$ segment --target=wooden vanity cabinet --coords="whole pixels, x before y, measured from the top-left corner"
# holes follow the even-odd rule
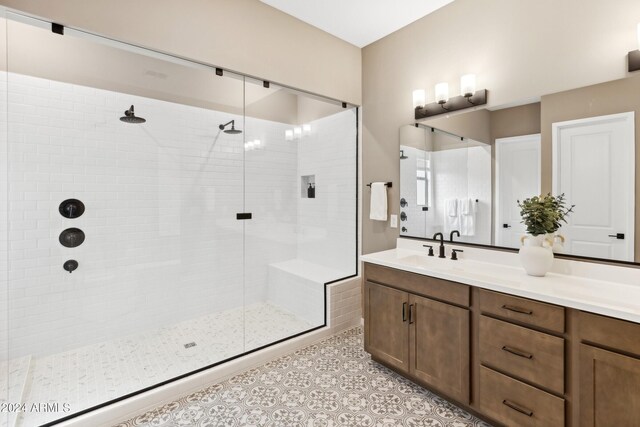
[[[580,341],[579,348],[579,369],[577,373],[579,388],[579,427],[626,426],[640,426],[640,325],[638,324],[588,313],[580,312],[578,317]]]
[[[383,363],[445,395],[465,404],[469,403],[470,343],[470,314],[468,309],[428,297],[434,294],[445,298],[449,292],[440,293],[448,286],[452,287],[451,298],[468,303],[468,287],[455,283],[447,284],[440,280],[377,266],[366,266],[364,296],[365,322],[365,349],[376,360]],[[406,282],[412,291],[407,293]],[[421,288],[419,280],[423,281]]]
[[[409,293],[367,281],[365,285],[364,306],[365,312],[364,316],[365,322],[365,350],[377,359],[403,372],[409,372],[409,331],[408,327]]]
[[[403,375],[439,393],[497,425],[541,427],[569,426],[574,427],[640,427],[640,324],[547,303],[366,263],[364,273],[365,350],[371,354],[373,359],[394,369]]]
[[[453,398],[462,403],[469,404],[470,388],[469,374],[470,370],[469,343],[470,314],[468,309],[463,308],[415,295],[410,295],[410,305],[411,309],[409,350],[410,360],[410,374],[442,393]]]

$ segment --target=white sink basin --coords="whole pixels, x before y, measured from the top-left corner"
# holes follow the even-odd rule
[[[431,269],[436,268],[445,268],[445,259],[441,259],[434,257],[423,256],[417,255],[411,255],[406,257],[400,258],[397,261],[400,263],[405,264],[409,266],[421,268],[427,268]]]
[[[474,277],[481,277],[478,275],[491,276],[496,266],[489,264],[460,259],[458,260],[452,260],[448,258],[444,259],[436,257],[432,257],[419,255],[412,255],[399,258],[396,261],[409,267],[418,268],[465,276]]]

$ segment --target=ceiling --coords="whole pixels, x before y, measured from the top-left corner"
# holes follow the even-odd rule
[[[358,47],[363,47],[411,23],[452,2],[453,0],[323,0],[261,0],[262,2],[282,11],[350,43]]]

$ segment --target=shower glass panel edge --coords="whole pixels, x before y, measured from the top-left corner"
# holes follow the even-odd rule
[[[9,364],[8,345],[8,261],[7,257],[8,243],[8,176],[7,169],[8,165],[7,146],[7,97],[6,30],[5,10],[0,9],[0,404],[11,404],[15,399],[10,393],[10,376],[11,368]],[[0,426],[7,426],[15,419],[15,414],[8,411],[0,411]]]

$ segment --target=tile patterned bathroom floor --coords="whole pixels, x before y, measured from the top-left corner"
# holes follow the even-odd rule
[[[268,303],[255,303],[244,308],[235,308],[184,321],[173,325],[124,337],[113,341],[98,343],[61,353],[32,359],[26,380],[25,402],[63,402],[69,404],[73,412],[88,408],[228,358],[309,329],[314,326],[288,312]],[[70,414],[50,412],[32,412],[21,414],[16,423],[16,427],[30,427],[37,426]],[[197,346],[185,348],[184,343],[196,342]],[[10,419],[8,427],[14,427]]]
[[[381,427],[403,426],[416,427],[490,427],[489,425],[454,405],[405,379],[372,360],[364,350],[362,329],[357,327],[251,370],[170,403],[120,424],[115,427],[176,427],[181,426],[214,427],[255,426],[290,427]]]

